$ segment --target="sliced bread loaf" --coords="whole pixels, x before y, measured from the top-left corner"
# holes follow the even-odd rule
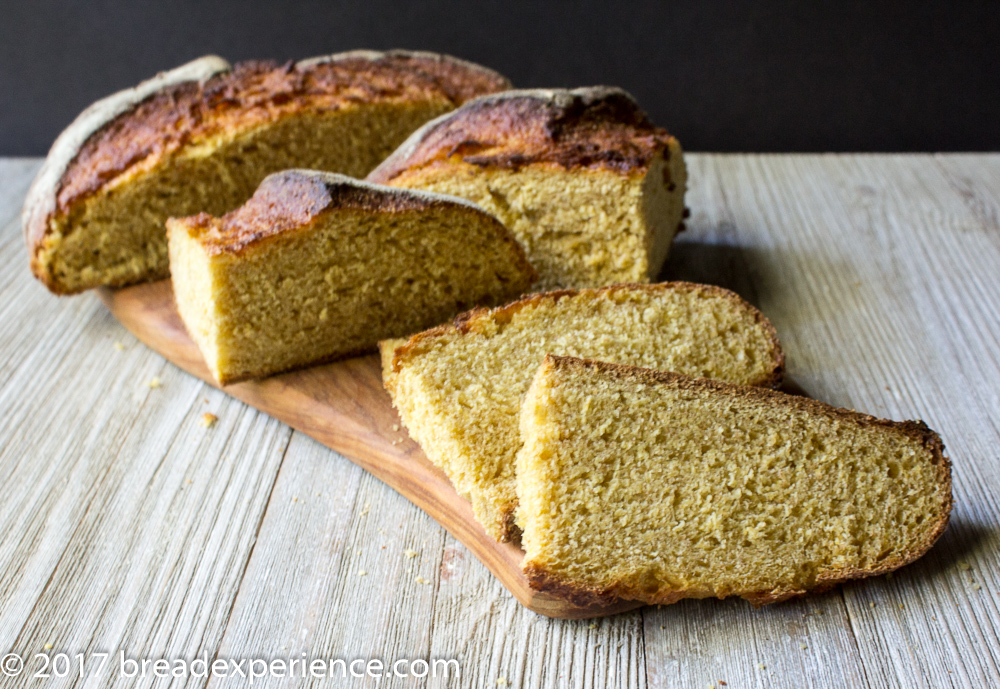
[[[240,208],[218,219],[207,214],[167,221],[170,261],[178,312],[220,384],[258,377],[375,349],[378,340],[421,330],[475,305],[500,303],[524,292],[537,277],[520,247],[498,220],[470,202],[443,195],[377,186],[341,175],[295,169],[268,176],[250,200]]]
[[[675,371],[751,385],[773,385],[780,381],[784,358],[773,328],[761,313],[733,293],[717,287],[684,283],[668,283],[649,285],[626,285],[534,295],[492,311],[478,310],[460,317],[453,323],[411,337],[408,342],[381,342],[386,386],[411,436],[419,443],[430,460],[443,469],[460,493],[470,498],[477,518],[491,535],[502,541],[517,536],[512,517],[516,503],[514,460],[519,447],[518,418],[520,400],[546,353],[580,356]]]
[[[683,217],[686,171],[680,145],[666,130],[654,126],[628,93],[616,87],[519,90],[477,98],[420,128],[368,177],[370,181],[457,195],[476,202],[501,219],[525,247],[530,260],[541,273],[541,289],[591,287],[628,282],[648,282],[658,274]]]
[[[945,530],[952,502],[950,465],[939,437],[921,422],[891,422],[768,390],[737,386],[627,366],[548,356],[537,373],[521,407],[520,424],[524,444],[517,458],[518,519],[523,530],[524,570],[533,586],[587,605],[619,597],[663,605],[683,598],[738,595],[760,605],[850,580],[889,572],[922,556]]]
[[[447,56],[410,51],[355,51],[283,64],[251,60],[234,66],[215,56],[203,57],[91,105],[58,137],[25,200],[23,223],[33,273],[56,293],[72,293],[100,285],[118,286],[168,276],[165,218],[204,212],[222,215],[246,201],[266,175],[287,168],[313,168],[363,177],[421,124],[473,97],[509,88],[509,81],[491,70]]]

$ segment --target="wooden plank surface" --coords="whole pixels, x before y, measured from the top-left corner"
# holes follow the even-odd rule
[[[124,650],[130,657],[309,658],[458,659],[461,680],[386,677],[378,686],[661,687],[931,687],[1000,686],[1000,420],[1000,155],[802,156],[691,155],[690,228],[676,244],[663,277],[718,283],[744,295],[773,319],[788,353],[790,377],[812,397],[891,418],[921,417],[942,434],[954,463],[956,505],[950,529],[927,557],[893,576],[856,583],[820,596],[756,610],[741,601],[689,601],[593,621],[551,621],[524,610],[466,550],[417,508],[337,454],[179,371],[135,342],[92,295],[56,299],[30,278],[17,216],[37,160],[0,160],[0,651],[31,655]],[[44,680],[58,687],[135,684],[106,667],[102,676]],[[26,675],[0,679],[0,686],[42,686]],[[220,417],[213,429],[198,423],[206,410]],[[301,678],[263,682],[283,686],[315,683]],[[376,686],[368,677],[345,685]],[[216,679],[213,686],[245,683]]]

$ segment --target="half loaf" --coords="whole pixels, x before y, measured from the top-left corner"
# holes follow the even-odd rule
[[[657,276],[683,218],[686,172],[680,144],[662,128],[654,126],[629,94],[618,88],[594,87],[574,89],[518,90],[477,98],[423,126],[369,176],[370,181],[457,195],[472,200],[500,218],[525,247],[530,260],[541,273],[541,289],[592,287],[625,282],[648,282]]]
[[[87,108],[56,140],[26,199],[22,218],[33,273],[55,293],[73,293],[101,285],[119,286],[168,276],[164,220],[205,211],[221,215],[246,201],[266,175],[282,169],[308,167],[363,177],[421,124],[472,97],[508,88],[510,82],[488,68],[432,53],[355,51],[296,62],[243,62],[232,67],[220,57],[206,56],[104,99]]]

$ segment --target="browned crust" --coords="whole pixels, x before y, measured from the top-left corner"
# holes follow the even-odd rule
[[[507,88],[508,82],[498,74],[460,67],[459,63],[440,59],[414,58],[402,53],[387,53],[377,59],[360,56],[301,65],[294,62],[248,61],[236,64],[231,71],[215,76],[204,83],[187,82],[166,88],[114,119],[88,139],[62,178],[57,196],[57,211],[65,213],[72,204],[101,188],[106,182],[138,162],[149,164],[151,158],[162,158],[181,147],[195,144],[227,132],[247,129],[307,110],[336,110],[351,105],[403,100],[428,100],[443,99],[457,105],[469,97]]]
[[[196,234],[199,242],[209,255],[238,254],[285,233],[309,227],[322,214],[330,210],[391,214],[435,208],[447,208],[455,212],[479,216],[479,220],[490,226],[499,240],[507,246],[515,263],[514,267],[523,276],[524,284],[529,285],[538,279],[538,274],[528,260],[521,245],[501,222],[474,203],[455,197],[428,192],[375,185],[340,174],[311,170],[287,170],[267,176],[252,198],[241,207],[218,219],[204,213],[189,218],[168,220],[168,233],[179,227]]]
[[[597,288],[559,290],[528,295],[517,301],[494,309],[478,308],[456,316],[451,324],[445,324],[413,335],[403,344],[395,348],[392,360],[392,372],[399,373],[405,359],[420,346],[432,340],[456,333],[465,334],[477,328],[481,323],[491,320],[501,323],[508,323],[515,314],[524,309],[534,307],[546,301],[556,303],[562,299],[588,293],[596,298],[603,294],[628,291],[641,291],[653,293],[681,290],[695,291],[724,298],[753,314],[755,321],[767,334],[772,348],[772,366],[767,376],[755,382],[756,386],[775,387],[781,384],[785,366],[785,355],[778,339],[777,332],[769,320],[755,307],[733,292],[717,286],[680,281],[649,284],[623,283]],[[387,388],[391,381],[385,380]]]
[[[802,589],[777,589],[769,591],[733,592],[756,606],[779,602],[810,593],[818,593],[852,580],[886,574],[913,562],[923,556],[945,531],[953,504],[951,466],[941,438],[922,421],[891,421],[836,407],[805,397],[789,395],[765,388],[742,386],[619,364],[550,355],[543,360],[542,368],[594,369],[620,379],[628,379],[647,385],[665,385],[684,390],[718,392],[800,410],[834,419],[844,420],[866,427],[880,428],[900,433],[916,440],[930,453],[937,471],[942,513],[924,541],[898,557],[889,559],[872,569],[846,568],[820,573],[812,586]],[[671,591],[659,596],[652,596],[620,582],[598,587],[580,583],[533,565],[526,565],[524,571],[532,588],[564,598],[578,605],[606,605],[617,600],[637,600],[652,604],[669,604],[685,598],[714,596],[713,592],[694,589]]]
[[[599,169],[623,174],[644,173],[656,154],[662,151],[669,157],[668,143],[673,139],[666,130],[653,125],[631,96],[622,89],[609,87],[591,87],[571,90],[514,90],[473,99],[451,113],[439,117],[418,130],[367,178],[384,184],[406,172],[437,165],[465,164],[483,168],[518,169],[531,164],[549,164],[568,170]]]
[[[204,80],[167,74],[146,83],[163,82],[148,96],[139,89],[120,93],[95,104],[64,132],[62,143],[74,146],[72,156],[54,166],[27,199],[23,213],[24,232],[34,273],[52,289],[57,289],[36,260],[53,216],[68,213],[72,206],[96,193],[112,180],[134,167],[150,168],[180,150],[228,134],[243,131],[301,112],[335,110],[367,103],[440,100],[456,106],[475,96],[511,88],[508,80],[492,70],[444,55],[399,50],[386,52],[358,51],[297,62],[247,61],[230,68],[221,58],[203,58],[184,67],[201,63]],[[91,126],[102,113],[109,119],[94,130],[79,128]],[[81,142],[68,134],[86,136]]]

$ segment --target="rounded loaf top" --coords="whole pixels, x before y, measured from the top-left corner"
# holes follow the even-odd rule
[[[249,61],[232,65],[217,56],[205,56],[106,98],[87,108],[56,140],[27,198],[22,216],[27,243],[41,238],[51,214],[64,211],[130,170],[148,169],[179,149],[244,130],[301,111],[345,108],[353,104],[386,101],[443,99],[457,105],[474,96],[510,88],[508,80],[492,70],[448,56],[421,52],[396,50],[384,52],[354,51],[293,62]]]
[[[478,97],[424,125],[368,176],[371,181],[386,183],[404,172],[442,162],[455,160],[481,167],[517,168],[534,163],[554,164],[566,169],[601,168],[624,174],[646,170],[653,158],[672,138],[666,130],[655,126],[629,93],[617,87],[595,86],[573,89],[542,89],[512,90]]]

